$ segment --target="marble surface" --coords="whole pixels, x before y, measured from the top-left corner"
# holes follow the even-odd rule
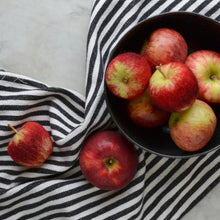
[[[51,86],[56,86],[78,91],[82,94],[85,95],[86,49],[87,33],[89,25],[89,21],[92,4],[92,0],[37,0],[0,0],[0,68],[9,71],[25,75],[43,82]],[[216,220],[220,219],[220,185],[217,185],[207,196],[188,213],[183,218],[183,220]]]

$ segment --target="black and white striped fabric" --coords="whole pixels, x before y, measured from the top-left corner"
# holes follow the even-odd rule
[[[90,26],[88,35],[87,54],[86,96],[84,97],[76,92],[60,88],[55,88],[26,77],[8,72],[0,71],[0,215],[0,219],[89,219],[174,219],[179,219],[186,213],[212,189],[220,180],[219,168],[220,164],[220,150],[214,151],[204,156],[187,159],[174,159],[162,158],[138,149],[139,163],[137,174],[131,183],[120,191],[103,191],[94,187],[87,182],[81,173],[78,161],[79,151],[84,141],[92,132],[112,128],[114,125],[108,113],[103,93],[104,71],[110,52],[126,31],[139,22],[148,17],[169,11],[191,11],[208,16],[220,22],[220,2],[215,0],[128,0],[124,1],[114,0],[96,0],[93,4]],[[7,144],[14,134],[8,127],[9,122],[18,129],[27,121],[35,121],[40,123],[50,132],[55,144],[53,152],[51,156],[41,168],[32,169],[19,166],[12,161],[7,152]]]

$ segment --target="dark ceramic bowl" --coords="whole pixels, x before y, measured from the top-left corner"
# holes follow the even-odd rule
[[[121,53],[130,51],[139,53],[141,47],[146,37],[154,30],[161,27],[173,28],[183,35],[189,47],[189,53],[201,49],[206,49],[213,50],[220,53],[220,24],[211,19],[197,14],[186,12],[172,12],[158,15],[145,20],[129,30],[115,47],[110,56],[109,62],[116,56]],[[203,155],[215,149],[219,148],[220,144],[220,130],[219,107],[214,107],[214,111],[215,111],[219,122],[218,122],[214,136],[204,148],[196,152],[190,153],[183,151],[176,146],[172,140],[169,133],[169,129],[167,123],[163,126],[155,128],[141,128],[132,123],[126,113],[126,101],[118,98],[112,94],[105,85],[105,95],[108,109],[115,123],[121,132],[132,142],[137,146],[145,150],[160,156],[163,156],[173,158],[187,158],[189,157]]]

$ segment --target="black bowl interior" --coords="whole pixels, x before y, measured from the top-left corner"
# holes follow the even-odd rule
[[[189,53],[190,53],[196,50],[205,49],[213,50],[220,53],[220,24],[206,17],[197,14],[186,12],[173,12],[159,15],[148,19],[140,23],[133,28],[122,38],[113,51],[110,57],[109,62],[116,56],[121,53],[130,51],[139,53],[144,41],[151,32],[156,29],[162,27],[168,27],[177,30],[185,39],[188,45]],[[204,148],[196,152],[190,153],[183,151],[176,146],[170,137],[168,125],[166,124],[160,127],[152,128],[141,128],[135,125],[129,118],[126,113],[126,101],[115,96],[109,91],[105,84],[105,92],[108,109],[115,123],[121,132],[132,142],[136,145],[152,153],[162,156],[174,158],[186,158],[205,154],[219,147],[220,141],[220,122],[217,123],[217,127],[214,136]],[[215,106],[213,108],[216,113],[219,122],[219,117],[220,107]]]

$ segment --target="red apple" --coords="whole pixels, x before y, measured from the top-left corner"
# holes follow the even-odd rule
[[[186,109],[192,105],[196,99],[198,95],[198,84],[196,79],[192,72],[185,64],[177,62],[172,62],[167,64],[157,67],[157,69],[150,79],[149,88],[149,92],[151,97],[155,104],[156,104],[161,108],[166,111],[171,112],[177,112],[182,111]]]
[[[185,63],[192,71],[196,77],[198,82],[199,90],[199,98],[209,103],[214,103],[212,104],[220,103],[220,54],[216,52],[208,50],[199,50],[195,52],[194,52],[188,56],[185,62]]]
[[[213,135],[216,127],[217,119],[215,114],[211,107],[205,102],[200,100],[196,100],[192,106],[186,110],[182,112],[176,113],[172,113],[169,120],[170,135],[173,140],[178,147],[185,151],[191,152],[200,150],[209,142]]]
[[[153,102],[149,94],[148,89],[142,94],[142,95],[136,98],[127,100],[127,111],[129,116],[133,122],[139,126],[144,127],[154,127],[159,126],[163,124],[168,121],[170,115],[171,114],[161,109],[156,105]]]
[[[106,190],[116,190],[121,188],[128,184],[131,181],[135,174],[137,169],[138,160],[136,151],[132,144],[121,134],[117,132],[113,131],[104,131],[93,134],[89,137],[82,148],[79,157],[79,161],[82,173],[89,182],[93,185],[101,189]]]
[[[184,62],[187,56],[188,52],[188,47],[186,42],[182,35],[178,32],[172,29],[168,28],[159,28],[152,32],[151,36],[146,41],[143,46],[141,53],[144,57],[146,57],[151,67],[152,67],[154,70],[157,65],[164,64],[171,62]]]
[[[117,97],[127,99],[134,98],[142,94],[145,90],[148,84],[149,80],[151,76],[151,70],[147,60],[140,55],[132,52],[128,52],[119,55],[114,58],[109,64],[107,68],[105,78],[106,76],[106,84],[110,91]]]
[[[43,126],[35,122],[27,122],[21,127],[19,131],[15,130],[11,125],[9,125],[16,133],[11,140],[8,145],[8,152],[12,159],[17,163],[23,166],[32,167],[38,167],[44,163],[51,154],[53,149],[53,143],[51,138],[49,134],[44,128]]]

